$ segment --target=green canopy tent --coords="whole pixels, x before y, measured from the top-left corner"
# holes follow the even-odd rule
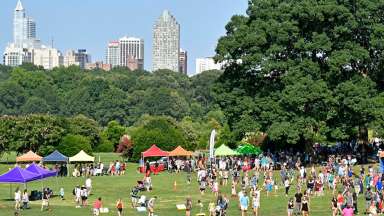
[[[231,149],[227,146],[223,144],[224,145],[222,145],[215,150],[215,156],[224,156],[239,155],[239,153]]]
[[[239,146],[236,150],[237,152],[243,155],[258,155],[262,153],[262,149],[261,151],[260,147],[256,147],[252,145],[248,144],[243,145]]]

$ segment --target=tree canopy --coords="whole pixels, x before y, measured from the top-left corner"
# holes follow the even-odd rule
[[[215,60],[226,63],[225,70],[216,89],[218,102],[225,113],[233,130],[252,124],[251,128],[267,132],[269,141],[286,144],[309,144],[317,142],[352,140],[359,138],[366,143],[367,137],[364,132],[376,122],[382,122],[382,117],[377,113],[384,110],[382,100],[383,80],[384,28],[382,14],[384,10],[384,2],[367,0],[355,1],[347,1],[325,0],[321,1],[299,0],[250,0],[246,15],[235,15],[226,26],[226,35],[221,37],[217,46]],[[376,127],[378,133],[382,133],[382,128]],[[249,132],[250,128],[244,128]]]

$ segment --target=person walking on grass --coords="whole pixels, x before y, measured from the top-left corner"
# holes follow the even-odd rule
[[[332,212],[332,216],[337,216],[338,212],[337,200],[335,196],[334,195],[331,201]]]
[[[23,207],[24,211],[25,209],[29,209],[29,195],[27,191],[27,189],[25,189],[23,194],[22,197]]]
[[[15,205],[15,210],[20,210],[21,200],[21,192],[19,188],[18,187],[15,191],[14,195]]]
[[[154,209],[155,201],[157,198],[156,196],[152,198],[148,201],[147,211],[148,209],[148,216],[154,216]]]
[[[191,198],[189,196],[186,200],[186,205],[185,203],[186,209],[186,216],[191,216],[192,202]]]
[[[342,214],[344,216],[352,216],[354,215],[354,211],[350,204],[346,204],[348,205],[343,209]]]
[[[102,198],[100,197],[94,202],[93,207],[93,216],[99,216],[100,214],[100,210],[102,207]]]
[[[260,189],[259,191],[257,187],[256,188],[253,194],[252,204],[253,208],[253,212],[254,216],[258,216],[260,214],[258,214],[260,206]]]
[[[122,216],[123,208],[123,203],[121,199],[122,198],[119,198],[116,204],[116,208],[117,210],[118,216]]]
[[[288,177],[285,177],[284,183],[285,189],[285,194],[287,198],[288,196],[288,195],[290,187],[290,182]]]
[[[247,214],[247,212],[249,204],[249,199],[247,195],[247,193],[248,192],[244,191],[242,196],[240,198],[240,202],[241,216],[246,216]]]
[[[44,189],[43,192],[42,196],[42,200],[41,211],[46,210],[44,209],[48,210],[49,206],[49,193],[47,189]]]
[[[294,213],[295,215],[299,215],[301,214],[302,206],[302,200],[303,194],[301,192],[300,188],[298,187],[297,193],[293,196],[295,196],[295,209]]]
[[[287,216],[293,216],[294,207],[294,203],[293,198],[290,198],[288,202],[287,209]]]
[[[309,201],[307,197],[308,196],[304,196],[303,198],[302,205],[302,215],[305,216],[309,216]]]

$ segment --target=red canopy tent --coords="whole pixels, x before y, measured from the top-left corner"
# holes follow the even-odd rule
[[[142,153],[142,159],[143,163],[141,168],[140,169],[141,172],[145,172],[145,162],[144,158],[149,157],[168,157],[169,155],[169,153],[160,149],[160,148],[155,145],[152,145],[149,149],[143,152]],[[164,169],[164,164],[162,164],[157,168],[154,167],[156,166],[152,166],[150,167],[151,171],[156,173],[159,171],[165,170]]]
[[[148,157],[166,157],[170,154],[167,152],[162,150],[158,147],[156,145],[152,145],[149,149],[144,152],[142,152],[142,156],[143,158]]]

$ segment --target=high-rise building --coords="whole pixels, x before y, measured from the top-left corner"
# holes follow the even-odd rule
[[[78,66],[82,69],[85,69],[85,65],[88,63],[91,63],[91,58],[90,54],[87,53],[86,49],[78,49],[77,51],[71,50],[67,51],[64,57],[64,66],[67,67],[74,65]]]
[[[52,48],[44,47],[40,49],[32,49],[32,55],[33,61],[32,59],[33,64],[38,65],[36,66],[41,66],[45,69],[49,70],[54,68],[63,65],[63,57],[61,53],[61,52],[56,49]]]
[[[13,42],[16,46],[17,47],[22,47],[23,41],[25,37],[24,36],[25,30],[24,32],[25,24],[24,26],[25,18],[25,11],[20,0],[17,3],[14,13],[13,28],[13,38],[14,38]]]
[[[30,17],[26,17],[24,21],[24,34],[23,32],[24,39],[35,39],[36,37],[36,22]]]
[[[119,39],[120,62],[120,66],[124,67],[128,67],[131,70],[144,69],[144,40],[139,38],[129,37],[124,37]]]
[[[188,60],[187,51],[186,51],[182,49],[180,49],[179,56],[179,72],[180,72],[187,75],[187,62]]]
[[[196,74],[202,73],[202,72],[210,70],[221,70],[223,66],[223,64],[221,63],[215,63],[214,59],[210,57],[205,57],[207,58],[197,58],[196,61]]]
[[[43,47],[38,39],[36,39],[36,22],[31,18],[26,16],[25,10],[20,0],[18,0],[17,4],[14,11],[13,28],[13,42],[7,45],[3,56],[4,64],[10,66],[16,66],[20,65],[25,62],[33,63],[33,49],[43,49]]]
[[[155,23],[153,29],[153,58],[152,56],[153,64],[153,71],[161,69],[167,69],[172,70],[176,72],[179,71],[179,61],[180,39],[180,25],[172,15],[166,10],[165,10]]]
[[[120,66],[120,52],[119,41],[113,41],[108,44],[106,55],[106,63],[112,65],[110,66],[114,67]]]

